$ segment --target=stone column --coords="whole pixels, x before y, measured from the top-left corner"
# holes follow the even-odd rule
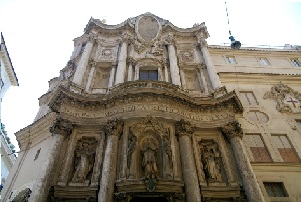
[[[174,45],[174,43],[172,35],[170,35],[166,38],[165,43],[166,44],[168,49],[168,53],[170,65],[171,80],[173,84],[181,86],[181,82],[180,77],[178,64],[177,59],[176,51]]]
[[[28,200],[30,202],[37,202],[46,201],[46,199],[48,195],[49,190],[51,181],[52,180],[54,167],[59,156],[63,142],[64,139],[72,133],[72,126],[69,121],[62,119],[59,116],[55,121],[55,123],[50,127],[50,131],[53,135],[52,137],[53,141],[52,142],[52,146],[51,146],[46,159],[43,164],[40,170],[40,174],[38,179],[36,180],[31,194]]]
[[[196,169],[195,160],[193,155],[193,151],[191,139],[191,136],[194,131],[194,129],[189,122],[183,121],[185,120],[180,120],[180,121],[176,123],[176,135],[178,136],[180,145],[180,150],[182,166],[182,169],[184,180],[186,199],[187,202],[201,202],[201,198],[199,186],[197,173]]]
[[[255,174],[253,170],[249,160],[248,155],[244,147],[242,140],[243,133],[240,124],[236,121],[234,121],[229,123],[225,126],[222,129],[223,132],[229,140],[233,149],[234,154],[236,162],[237,163],[241,178],[242,178],[243,186],[247,196],[248,201],[264,202],[265,201]]]
[[[137,65],[135,65],[134,79],[134,81],[139,80],[139,66]]]
[[[208,45],[205,38],[204,38],[202,33],[201,32],[201,36],[197,36],[198,38],[198,43],[202,53],[204,61],[205,61],[205,65],[207,66],[208,73],[210,78],[213,89],[217,89],[221,87],[222,87],[222,85],[216,70],[213,64],[213,62],[210,56],[208,49]]]
[[[109,88],[113,87],[115,78],[116,67],[116,63],[114,62],[113,61],[112,66],[110,73],[108,87]]]
[[[115,84],[119,84],[124,82],[126,69],[126,65],[127,53],[128,44],[130,37],[125,31],[122,35],[122,40],[120,50],[119,49],[118,63],[116,75],[116,79]]]
[[[89,186],[97,186],[99,182],[100,172],[102,166],[103,160],[103,153],[104,143],[105,135],[104,131],[101,131],[99,140],[98,141],[98,145],[96,151],[95,162],[93,170],[93,172],[91,180],[91,185]]]
[[[116,179],[116,175],[118,151],[118,146],[119,138],[121,134],[123,131],[123,124],[124,123],[119,120],[115,120],[111,121],[108,121],[104,128],[107,136],[107,143],[104,158],[103,165],[102,174],[100,182],[100,187],[98,197],[98,202],[103,202],[114,201],[114,187]]]
[[[198,66],[200,75],[201,83],[203,84],[201,84],[204,90],[204,94],[209,94],[209,92],[206,80],[204,73],[204,65],[200,65]]]
[[[165,81],[168,82],[170,81],[169,78],[168,63],[169,63],[167,59],[165,59],[163,63],[164,63],[164,67]]]
[[[91,69],[89,73],[88,80],[87,79],[86,87],[85,91],[88,92],[89,92],[89,91],[92,81],[94,74],[96,64],[97,63],[93,60],[90,61]]]
[[[181,64],[180,67],[180,75],[182,83],[182,86],[185,90],[187,87],[185,77],[183,64]]]
[[[78,84],[76,85],[81,86],[82,84],[83,77],[85,73],[87,65],[88,65],[90,55],[93,48],[93,44],[94,38],[93,36],[89,36],[89,39],[86,44],[80,60],[78,63],[75,74],[74,73],[73,83]]]
[[[135,61],[134,60],[132,57],[129,57],[127,62],[128,64],[128,79],[126,80],[130,81],[133,81],[133,66]]]

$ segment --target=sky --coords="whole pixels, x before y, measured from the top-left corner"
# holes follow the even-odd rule
[[[17,146],[14,133],[32,123],[39,108],[38,98],[48,91],[48,81],[53,78],[59,76],[59,72],[67,63],[73,51],[73,39],[82,35],[85,27],[91,17],[98,19],[106,19],[108,25],[120,24],[127,19],[148,12],[152,13],[167,20],[178,27],[185,28],[191,27],[196,23],[205,22],[210,36],[208,40],[208,45],[229,45],[228,32],[230,27],[233,36],[245,46],[257,46],[266,45],[281,48],[284,44],[301,45],[301,1],[285,1],[276,0],[272,1],[262,0],[226,0],[229,14],[230,26],[228,26],[224,0],[191,0],[179,1],[159,0],[145,1],[131,0],[123,1],[87,0],[83,1],[73,0],[54,0],[50,1],[32,0],[0,0],[0,30],[3,34],[19,83],[19,87],[11,87],[2,100],[2,121],[5,125],[12,142]]]

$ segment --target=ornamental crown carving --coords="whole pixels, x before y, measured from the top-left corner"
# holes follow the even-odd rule
[[[176,135],[179,137],[186,135],[190,137],[193,133],[195,131],[195,127],[192,127],[190,122],[186,121],[182,119],[180,121],[175,124],[176,131]]]
[[[113,119],[115,120],[109,120],[105,126],[104,127],[104,128],[106,135],[111,135],[118,136],[118,138],[121,134],[123,130],[123,126],[124,124],[121,120],[117,119]]]
[[[49,129],[52,134],[56,134],[63,135],[65,137],[70,136],[72,132],[72,127],[73,129],[71,122],[67,120],[60,118],[62,117],[57,117],[54,123]]]
[[[237,137],[242,138],[243,134],[243,132],[241,126],[239,122],[235,120],[236,121],[231,122],[226,125],[222,127],[222,132],[226,135],[229,140],[232,138]]]
[[[270,91],[266,92],[263,98],[266,99],[271,99],[276,101],[277,102],[276,109],[281,112],[283,112],[300,113],[300,109],[301,95],[298,91],[294,91],[293,89],[281,82],[277,84],[273,86],[272,86]]]

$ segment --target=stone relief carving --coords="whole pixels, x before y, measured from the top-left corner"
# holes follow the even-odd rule
[[[22,195],[21,194],[20,201],[23,202],[28,202],[28,201],[30,197],[30,194],[33,192],[28,188],[27,187]]]
[[[211,140],[212,141],[204,141],[200,142],[201,158],[201,162],[206,179],[208,183],[208,184],[213,183],[217,183],[222,182],[221,167],[221,161],[219,152],[219,148],[217,143]]]
[[[141,53],[146,49],[145,43],[140,41],[136,36],[132,41],[132,42],[134,46],[134,50],[138,53],[140,54]]]
[[[286,85],[280,82],[281,83],[275,84],[277,85],[272,86],[270,91],[265,93],[264,97],[262,98],[267,99],[271,99],[276,101],[277,102],[276,109],[281,112],[300,113],[300,109],[301,95],[299,92],[293,90],[293,89]]]
[[[194,60],[194,52],[192,51],[185,51],[181,52],[181,61],[184,62],[193,62]]]
[[[163,54],[163,49],[164,51],[163,46],[163,41],[159,39],[155,39],[157,40],[154,40],[152,45],[151,48],[151,52],[149,52],[155,56],[158,56]]]
[[[75,152],[75,158],[74,163],[75,171],[71,181],[73,183],[83,183],[88,184],[89,182],[88,176],[92,171],[94,165],[97,142],[95,138],[83,138],[77,142],[77,144]]]
[[[106,49],[102,50],[102,54],[101,52],[102,57],[109,58],[111,58],[113,54],[113,50],[111,49]]]
[[[72,128],[73,128],[70,122],[70,121],[60,118],[62,117],[57,117],[54,123],[49,129],[52,134],[59,134],[64,136],[65,137],[69,136],[72,132]]]

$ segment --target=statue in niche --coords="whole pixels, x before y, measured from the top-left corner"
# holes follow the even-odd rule
[[[128,169],[129,167],[130,169],[132,157],[132,153],[133,153],[136,147],[137,137],[133,134],[131,130],[130,129],[128,144],[127,162]]]
[[[201,163],[206,177],[209,183],[216,182],[222,182],[221,170],[220,159],[218,148],[216,143],[211,141],[206,143],[201,143],[202,145],[202,150],[201,148],[202,153],[201,158]]]
[[[83,139],[78,141],[76,150],[75,151],[75,171],[73,176],[71,182],[80,183],[85,183],[87,179],[88,174],[92,171],[94,163],[95,157],[96,144],[96,140],[94,138],[92,139]]]
[[[151,138],[147,138],[142,141],[142,145],[141,152],[143,155],[142,166],[144,170],[145,176],[145,181],[146,187],[149,192],[151,192],[155,191],[156,183],[157,185],[158,174],[158,170],[156,156],[158,145],[155,139]]]

